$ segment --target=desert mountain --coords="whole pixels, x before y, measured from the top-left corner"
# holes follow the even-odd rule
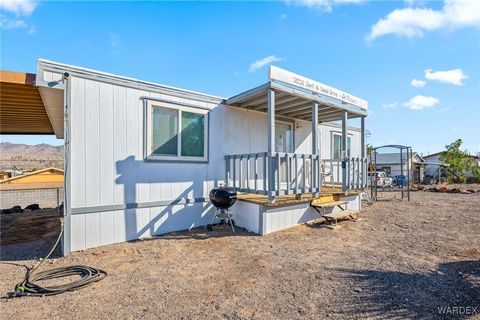
[[[63,168],[63,146],[54,146],[47,144],[28,145],[26,144],[18,144],[7,142],[2,142],[0,145],[0,170],[11,169],[14,167],[19,170],[30,170],[35,168],[38,169],[50,167],[54,167]]]

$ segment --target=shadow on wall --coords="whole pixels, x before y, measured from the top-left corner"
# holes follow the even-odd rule
[[[143,237],[150,236],[197,227],[209,223],[215,209],[209,202],[183,203],[186,199],[193,200],[196,194],[197,200],[205,195],[202,178],[200,183],[195,183],[195,177],[189,176],[187,172],[178,171],[188,166],[205,164],[170,164],[168,173],[155,171],[159,163],[149,163],[142,160],[135,160],[134,156],[130,156],[116,163],[116,169],[118,177],[115,182],[124,186],[124,202],[127,207],[125,214],[125,235],[127,240],[134,240]],[[156,183],[169,184],[180,184],[185,181],[191,183],[188,187],[184,187],[180,192],[172,192],[172,199],[153,199],[148,195],[149,201],[138,201],[138,184],[144,183],[152,185]],[[151,207],[138,207],[137,203],[144,203],[171,200],[170,205],[178,204],[174,207],[166,205]],[[213,185],[217,186],[221,182],[215,181]],[[174,174],[176,166],[178,174]]]
[[[344,276],[355,282],[355,290],[346,301],[343,301],[342,314],[363,318],[378,317],[389,319],[429,319],[444,318],[466,319],[471,317],[480,316],[480,261],[467,260],[440,264],[437,270],[426,273],[407,273],[392,271],[366,270],[353,270],[339,269]],[[455,307],[461,307],[466,309],[459,308],[455,315]]]

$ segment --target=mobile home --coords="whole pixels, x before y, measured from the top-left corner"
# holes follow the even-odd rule
[[[235,187],[241,195],[232,210],[237,225],[262,235],[319,217],[309,206],[309,199],[334,195],[348,202],[349,209],[360,210],[359,190],[366,186],[365,127],[368,105],[365,100],[294,73],[272,66],[266,83],[229,98],[214,96],[45,60],[38,60],[36,83],[55,135],[65,142],[65,230],[63,242],[64,253],[119,242],[202,226],[209,223],[215,210],[209,202],[208,195],[211,189],[222,184]],[[359,127],[348,126],[348,120],[360,117]]]
[[[392,177],[403,175],[407,176],[408,171],[408,179],[413,183],[418,184],[423,182],[425,177],[425,167],[427,163],[421,155],[415,152],[407,156],[407,154],[395,153],[377,153],[376,158],[376,168],[377,172],[383,171],[388,173]]]

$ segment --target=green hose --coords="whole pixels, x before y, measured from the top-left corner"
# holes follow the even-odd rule
[[[105,278],[107,274],[103,270],[87,266],[80,265],[66,266],[43,271],[35,271],[45,260],[49,258],[60,241],[63,231],[63,220],[62,222],[61,231],[57,240],[47,256],[35,266],[27,271],[26,275],[24,280],[15,286],[15,291],[7,294],[7,298],[30,296],[47,296],[59,294],[68,291],[72,291],[80,289],[92,284]],[[35,282],[68,277],[70,276],[80,276],[80,279],[66,284],[53,286],[41,286]]]

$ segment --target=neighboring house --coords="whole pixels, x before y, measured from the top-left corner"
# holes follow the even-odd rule
[[[377,171],[382,171],[387,172],[390,176],[394,177],[402,174],[406,176],[408,171],[409,180],[415,183],[423,183],[425,176],[425,169],[426,163],[423,157],[419,154],[413,151],[412,154],[408,159],[405,151],[402,155],[399,151],[395,153],[377,153],[376,158],[376,164],[375,166]],[[373,162],[373,155],[372,160]]]
[[[425,170],[427,175],[433,177],[438,177],[439,173],[440,172],[445,172],[445,176],[447,174],[445,169],[442,169],[448,166],[442,161],[441,160],[441,156],[442,152],[438,152],[422,157],[426,160],[427,164]],[[471,155],[470,157],[476,162],[479,167],[480,165],[480,156]],[[471,172],[465,172],[465,174],[468,178],[472,178],[473,176]],[[443,181],[443,174],[441,174]],[[440,167],[440,171],[439,170]]]
[[[58,207],[63,200],[64,178],[64,171],[56,168],[48,168],[20,175],[4,180],[0,181],[0,208],[9,208],[16,205],[23,207],[33,204],[39,204],[41,208]]]
[[[239,199],[231,210],[237,225],[262,235],[319,218],[306,199],[295,199],[294,194],[318,197],[328,194],[346,201],[350,210],[361,210],[360,196],[355,190],[366,188],[365,126],[368,104],[365,100],[299,75],[271,66],[268,82],[230,98],[224,98],[39,59],[34,87],[28,80],[25,87],[37,89],[41,100],[36,99],[38,115],[43,109],[48,123],[39,121],[38,132],[51,132],[65,141],[65,210],[63,248],[64,253],[112,243],[136,239],[209,224],[215,211],[207,198],[211,189],[225,183],[243,193],[264,197],[265,205]],[[348,127],[348,119],[360,118],[360,128]],[[294,200],[286,204],[278,200],[284,195],[291,195]],[[338,187],[327,189],[324,184],[329,178]],[[6,127],[10,133],[18,133],[19,127]]]
[[[10,174],[10,173],[2,171],[1,173],[0,171],[0,181],[3,180],[9,179],[11,175]]]
[[[52,185],[56,186],[63,187],[64,179],[64,171],[60,169],[56,168],[46,168],[16,176],[5,180],[0,181],[0,185],[13,185],[17,186],[22,185]]]
[[[9,178],[21,175],[22,175],[26,172],[23,170],[10,169],[6,169],[2,171],[3,176],[4,175],[7,175],[8,177]]]

